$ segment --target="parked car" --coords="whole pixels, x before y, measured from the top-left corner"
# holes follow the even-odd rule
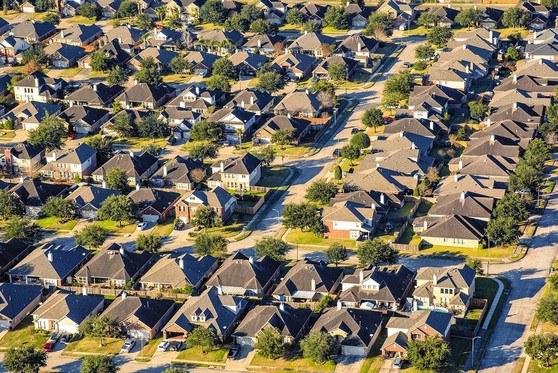
[[[340,156],[340,150],[341,149],[338,148],[334,149],[333,154],[333,156],[338,157]]]
[[[63,343],[68,343],[70,339],[70,335],[68,334],[62,334],[60,338],[60,342]]]
[[[356,128],[352,128],[351,133],[353,135],[359,132],[360,131],[359,129],[355,127]]]
[[[147,222],[139,222],[137,226],[137,230],[142,231],[146,229],[148,225]]]
[[[394,361],[392,368],[397,369],[402,369],[403,367],[404,361],[401,357],[397,357]]]
[[[68,138],[68,139],[72,140],[77,138],[77,134],[75,133],[69,133]]]
[[[237,344],[231,344],[229,350],[228,357],[229,359],[234,360],[237,356],[240,349],[240,346]]]
[[[178,341],[174,340],[176,341],[170,341],[168,349],[171,351],[180,351],[184,349],[185,349],[184,343],[182,341]]]
[[[170,343],[168,340],[164,340],[162,341],[161,341],[157,348],[158,353],[159,352],[163,352],[168,350]]]
[[[184,229],[185,225],[184,221],[180,220],[178,220],[175,224],[174,229],[176,230],[180,230]]]
[[[55,342],[49,340],[44,344],[43,349],[44,352],[51,352],[54,347],[55,343]]]
[[[408,62],[404,62],[403,65],[405,68],[410,68],[414,65],[412,63]]]
[[[57,342],[60,337],[60,335],[59,334],[55,332],[56,333],[52,333],[49,338],[49,341],[56,342]]]
[[[127,338],[129,339],[126,339],[124,344],[122,347],[120,352],[123,353],[129,353],[132,349],[135,344],[135,340],[131,338]]]

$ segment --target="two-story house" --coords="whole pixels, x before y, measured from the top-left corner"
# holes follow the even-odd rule
[[[18,197],[24,206],[26,215],[34,217],[38,215],[48,200],[52,197],[60,196],[67,190],[68,186],[63,184],[49,183],[44,182],[37,179],[27,179],[21,178],[21,181],[10,189],[10,192],[18,196]]]
[[[308,91],[295,91],[286,95],[274,108],[274,113],[277,115],[287,115],[305,117],[313,118],[318,117],[321,112],[323,107],[316,94]]]
[[[84,47],[90,45],[96,40],[104,34],[101,28],[95,24],[91,25],[74,24],[66,29],[60,31],[60,33],[53,38],[53,41],[74,46]]]
[[[288,53],[300,53],[309,55],[318,58],[329,56],[334,50],[337,44],[336,39],[319,33],[313,32],[306,33],[305,33],[292,42],[287,48]]]
[[[160,107],[166,103],[167,101],[175,96],[175,89],[165,84],[155,85],[151,85],[144,83],[137,83],[137,82],[114,100],[118,101],[125,109],[136,108],[154,109]]]
[[[75,148],[64,152],[53,151],[46,155],[47,164],[40,171],[44,177],[55,179],[73,180],[76,178],[83,179],[90,175],[97,167],[97,152],[93,148],[83,142]]]
[[[109,110],[86,106],[79,106],[75,105],[70,107],[61,113],[59,116],[67,122],[70,130],[78,134],[86,135],[97,132],[101,127],[104,124],[109,120],[110,116]]]
[[[14,95],[16,100],[20,102],[29,102],[33,101],[46,103],[54,98],[58,98],[60,93],[66,84],[66,82],[62,79],[49,77],[45,74],[39,71],[36,71],[14,84]]]
[[[379,47],[379,42],[372,38],[364,36],[360,34],[352,35],[345,38],[334,52],[335,55],[340,55],[345,57],[352,58],[360,62],[364,67],[368,67]]]
[[[257,115],[253,112],[241,109],[241,108],[234,107],[232,108],[223,108],[218,110],[209,117],[209,120],[223,125],[225,130],[224,132],[227,140],[233,143],[241,143],[245,133],[248,133],[257,120]]]
[[[234,212],[237,204],[237,199],[221,187],[217,187],[210,191],[196,190],[183,198],[175,204],[175,216],[188,225],[195,215],[197,210],[201,206],[209,206],[216,212],[218,217],[221,222],[226,222]]]
[[[212,175],[208,180],[210,188],[222,187],[226,189],[241,190],[251,190],[251,187],[257,184],[261,177],[261,161],[250,153],[248,153],[242,156],[218,161],[212,165]]]
[[[29,175],[33,173],[42,166],[42,162],[45,155],[45,149],[38,146],[32,145],[26,141],[14,145],[3,148],[3,154],[0,154],[0,165],[2,168],[2,172],[12,176],[23,175]]]
[[[370,207],[361,205],[351,201],[341,201],[332,206],[328,206],[323,209],[322,218],[325,229],[324,235],[328,238],[339,238],[356,240],[370,237],[374,231],[377,218],[374,205]]]
[[[106,176],[109,171],[115,168],[122,170],[127,173],[129,185],[134,186],[138,184],[142,180],[147,180],[158,168],[158,161],[156,157],[147,152],[144,152],[139,154],[132,152],[124,152],[122,151],[117,153],[108,161],[93,172],[92,175],[93,179],[97,182],[101,182],[106,181]]]
[[[215,90],[210,90],[204,86],[197,85],[193,85],[186,89],[165,105],[167,107],[177,107],[183,109],[187,109],[202,114],[206,114],[212,106],[213,107],[225,97],[225,93],[217,89]]]
[[[194,190],[198,183],[205,177],[206,173],[203,162],[199,160],[185,156],[177,156],[167,162],[153,174],[150,180],[150,185],[161,188],[171,188],[179,190]]]

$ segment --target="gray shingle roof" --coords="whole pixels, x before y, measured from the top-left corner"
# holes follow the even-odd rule
[[[140,282],[145,283],[154,283],[167,284],[175,288],[183,288],[188,285],[197,285],[199,281],[208,275],[210,270],[218,261],[218,259],[210,256],[195,257],[189,254],[167,254],[158,260],[147,272],[141,279]]]
[[[324,293],[333,294],[337,292],[337,287],[336,282],[342,276],[343,272],[342,268],[329,267],[323,262],[315,262],[305,258],[305,259],[296,263],[288,272],[273,292],[273,296],[295,296],[297,292]],[[315,290],[312,290],[312,279],[315,283]]]
[[[249,312],[233,334],[239,337],[245,336],[252,337],[256,337],[264,328],[269,327],[276,328],[281,336],[295,338],[302,332],[301,327],[306,324],[312,313],[310,309],[300,308],[294,308],[287,305],[283,305],[283,310],[274,305],[258,305]]]
[[[4,283],[0,283],[0,315],[12,321],[16,317],[34,300],[41,296],[44,287],[37,285],[31,285]]]
[[[87,296],[59,291],[52,295],[38,308],[32,313],[33,317],[39,319],[45,319],[59,321],[67,317],[69,319],[79,325],[101,304],[104,303],[104,296],[87,295]]]
[[[377,311],[352,308],[344,308],[340,309],[332,308],[328,308],[318,319],[312,329],[314,331],[321,331],[332,334],[340,330],[347,335],[339,342],[343,346],[367,347],[371,342],[373,337],[382,326],[383,318],[383,313]]]

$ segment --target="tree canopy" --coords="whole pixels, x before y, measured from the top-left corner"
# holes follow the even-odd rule
[[[86,355],[83,359],[80,369],[80,373],[116,373],[119,369],[116,364],[112,355]]]
[[[152,233],[153,234],[141,234],[137,237],[136,241],[136,245],[138,250],[143,250],[147,251],[151,253],[157,253],[162,245],[162,238],[160,235]]]
[[[332,243],[327,249],[325,253],[326,258],[329,263],[333,263],[337,266],[339,263],[348,259],[348,253],[347,248],[343,245],[339,243]]]
[[[189,334],[188,341],[189,345],[193,346],[197,346],[201,348],[202,352],[208,352],[215,348],[218,344],[218,340],[217,336],[212,328],[208,328],[200,326],[198,326]]]
[[[194,247],[195,252],[199,255],[211,255],[215,257],[221,257],[225,255],[227,251],[228,242],[223,236],[217,235],[213,235],[205,232],[201,232],[201,233],[197,235],[195,240]]]
[[[46,115],[37,128],[36,128],[29,131],[29,136],[28,140],[30,144],[44,148],[48,151],[60,149],[64,143],[64,139],[67,134],[68,123],[58,116],[50,115]]]
[[[322,179],[315,182],[307,189],[306,196],[307,199],[313,202],[318,202],[324,204],[328,204],[331,198],[332,198],[337,194],[338,190],[336,183],[325,181],[327,180]]]
[[[128,188],[128,177],[125,171],[118,168],[110,169],[106,175],[107,186],[110,189],[120,190],[118,191],[125,192]]]
[[[321,364],[332,358],[336,351],[337,343],[334,337],[322,331],[311,331],[305,338],[301,340],[300,345],[304,357],[309,359],[316,363]]]
[[[302,203],[303,204],[288,204],[284,207],[282,217],[283,215],[283,225],[287,228],[298,228],[302,230],[309,230],[317,234],[322,233],[323,231],[323,226],[321,217],[318,210],[315,205]]]
[[[256,242],[254,246],[256,253],[259,257],[267,256],[277,261],[281,261],[285,260],[286,255],[290,248],[287,243],[279,239],[276,239],[270,236],[265,236]]]
[[[31,220],[27,218],[13,217],[7,221],[3,228],[3,237],[6,241],[12,238],[17,238],[25,242],[30,244],[41,239],[43,232],[39,226]]]
[[[375,266],[382,264],[394,264],[398,262],[399,258],[399,252],[380,238],[376,237],[371,240],[367,240],[357,249],[357,256],[359,260],[359,265],[362,267],[366,267],[370,265]]]
[[[422,371],[440,371],[446,365],[450,352],[449,346],[443,339],[434,337],[427,337],[424,341],[418,340],[410,340],[407,346],[407,356],[412,366]]]
[[[100,226],[96,225],[89,225],[74,234],[76,243],[78,245],[91,248],[97,248],[101,246],[104,242],[108,236],[108,231],[104,228]]]
[[[46,366],[47,356],[45,352],[30,346],[21,346],[16,348],[14,347],[10,348],[6,353],[2,362],[3,366],[9,371],[19,373],[38,373],[40,369]]]
[[[120,227],[122,221],[128,221],[132,220],[135,216],[134,211],[134,204],[132,200],[125,195],[112,195],[105,199],[101,207],[98,211],[98,216],[100,220],[107,220],[118,221]]]

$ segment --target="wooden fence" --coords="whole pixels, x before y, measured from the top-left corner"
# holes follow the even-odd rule
[[[488,299],[472,298],[469,307],[472,308],[482,308],[481,314],[478,320],[464,318],[458,317],[455,318],[456,322],[452,329],[452,334],[458,336],[469,338],[475,337],[478,333],[482,324],[483,324],[485,316],[488,310]]]
[[[269,188],[265,188],[268,190],[265,190],[266,194],[260,198],[258,200],[254,205],[242,205],[238,203],[236,204],[235,208],[235,212],[240,213],[254,215],[265,202],[269,197],[271,193],[271,189]],[[265,187],[260,187],[263,188]]]
[[[73,286],[59,286],[60,289],[73,292],[77,294],[83,294],[85,288],[87,294],[94,295],[113,296],[115,297],[120,296],[122,292],[127,292],[125,293],[131,296],[137,296],[147,298],[157,299],[164,298],[176,300],[185,300],[190,296],[189,294],[166,292],[162,292],[158,290],[136,290],[130,289],[130,290],[106,288],[91,286],[87,287]]]

